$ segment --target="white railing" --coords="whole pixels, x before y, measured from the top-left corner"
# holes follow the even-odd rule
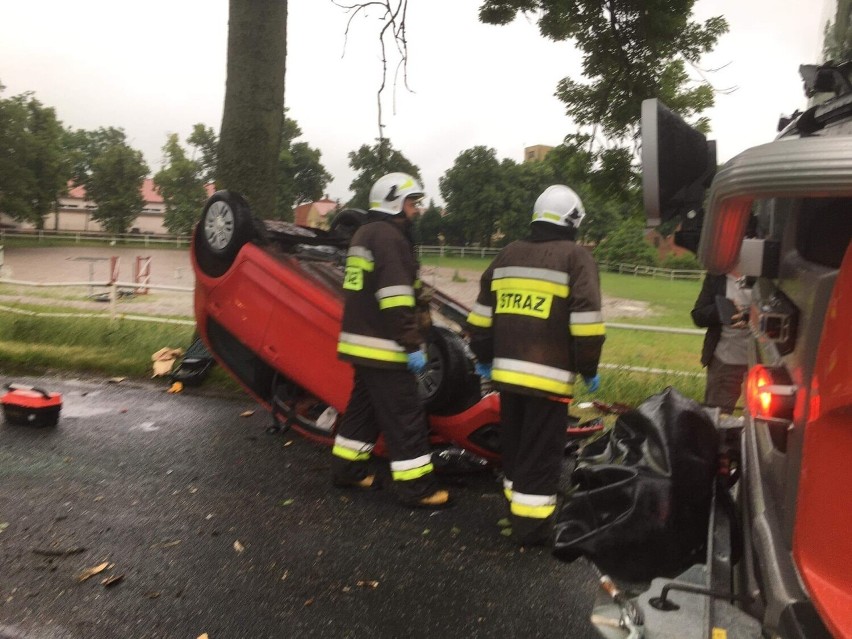
[[[180,247],[188,247],[191,239],[191,235],[158,235],[143,233],[112,234],[104,232],[83,231],[41,230],[0,229],[0,242],[13,238],[34,240],[39,243],[52,239],[59,239],[76,243],[87,242],[101,242],[113,245],[117,243],[126,244],[139,244],[146,246],[166,245]]]
[[[447,257],[461,257],[476,258],[492,257],[497,255],[501,249],[497,248],[454,246],[448,246],[442,245],[438,246],[428,245],[420,245],[418,248],[418,253],[420,257],[428,256]]]
[[[613,272],[623,274],[630,274],[636,276],[643,276],[673,280],[699,280],[703,278],[705,274],[705,270],[681,269],[671,269],[662,267],[619,263],[615,264],[603,262],[598,265],[600,271]]]
[[[79,311],[75,312],[39,311],[33,311],[6,305],[0,305],[0,310],[12,313],[30,316],[45,317],[103,317],[108,312],[110,321],[114,321],[119,318],[127,320],[195,326],[195,320],[162,317],[154,315],[119,313],[118,308],[118,302],[121,290],[132,289],[161,290],[188,293],[193,293],[195,288],[134,282],[109,281],[97,282],[90,281],[80,282],[33,282],[1,278],[0,285],[5,285],[44,288],[80,288],[85,287],[91,290],[95,288],[106,288],[109,306],[106,312],[93,312]]]

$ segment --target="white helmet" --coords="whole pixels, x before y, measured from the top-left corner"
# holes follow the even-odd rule
[[[540,221],[566,227],[578,228],[586,214],[581,199],[572,189],[564,185],[554,185],[547,188],[538,198],[535,203],[531,222]]]
[[[422,197],[424,193],[423,188],[415,178],[408,174],[400,172],[394,172],[386,175],[378,179],[371,188],[369,210],[382,212],[392,215],[398,215],[402,210],[403,203],[407,197]]]

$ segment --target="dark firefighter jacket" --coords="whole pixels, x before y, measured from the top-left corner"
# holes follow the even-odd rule
[[[479,296],[467,320],[471,336],[471,346],[480,361],[493,361],[492,381],[497,388],[531,395],[572,397],[575,374],[596,376],[605,333],[601,310],[601,298],[598,271],[590,252],[567,238],[556,239],[515,241],[502,250],[482,276]],[[555,235],[548,229],[548,237]]]
[[[391,217],[370,215],[375,219],[361,226],[353,236],[347,255],[343,287],[345,296],[345,303],[341,331],[338,343],[338,353],[340,357],[358,364],[376,367],[405,368],[407,364],[407,354],[420,348],[425,336],[418,323],[416,308],[420,284],[418,278],[419,265],[414,255],[412,243],[406,234],[403,221],[394,221]]]

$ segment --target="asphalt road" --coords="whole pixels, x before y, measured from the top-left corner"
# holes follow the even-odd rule
[[[499,534],[496,522],[503,516],[499,483],[490,472],[466,477],[454,487],[456,505],[438,513],[399,508],[388,489],[359,495],[333,489],[328,482],[329,451],[293,434],[267,434],[268,416],[247,397],[221,398],[203,388],[167,395],[164,383],[109,383],[99,380],[3,378],[0,382],[21,381],[64,394],[59,426],[45,429],[0,424],[0,639],[194,639],[207,632],[209,639],[312,637],[568,637],[574,639],[598,637],[588,620],[598,588],[595,573],[584,560],[565,565],[541,549],[518,550]],[[81,574],[104,563],[109,567],[82,582]]]

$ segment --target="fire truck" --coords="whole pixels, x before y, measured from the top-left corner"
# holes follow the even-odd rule
[[[852,637],[852,301],[852,62],[831,62],[799,68],[811,106],[780,121],[776,140],[746,150],[717,169],[714,144],[655,99],[645,101],[642,114],[643,180],[646,213],[650,222],[680,221],[675,243],[694,250],[709,273],[724,274],[735,268],[754,279],[748,324],[752,335],[743,417],[719,417],[718,428],[730,445],[727,488],[735,508],[725,510],[716,494],[708,532],[706,562],[673,579],[654,579],[649,590],[629,602],[628,615],[622,610],[620,634],[603,629],[603,635],[624,637],[625,628],[635,637],[768,637],[797,638]],[[837,29],[848,24],[848,7],[837,12]]]

